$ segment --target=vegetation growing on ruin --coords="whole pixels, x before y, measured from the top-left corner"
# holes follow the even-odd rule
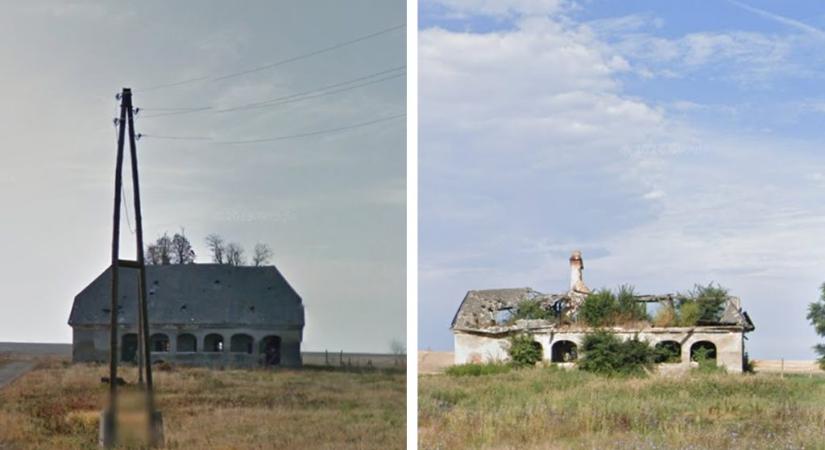
[[[588,295],[581,305],[578,314],[579,320],[590,326],[597,327],[611,326],[641,321],[649,320],[644,304],[636,301],[634,287],[627,285],[623,285],[615,292],[605,289],[601,289]]]
[[[481,377],[420,376],[419,381],[419,440],[421,449],[574,449],[648,449],[763,450],[780,448],[811,449],[821,448],[825,438],[825,377],[763,374],[748,376],[693,371],[678,378],[661,375],[642,377],[605,377],[582,371],[535,368]]]
[[[518,303],[517,308],[512,312],[511,321],[522,319],[529,320],[550,320],[555,317],[553,311],[544,308],[539,299],[526,299]]]
[[[654,363],[660,364],[661,363],[679,363],[681,360],[680,348],[678,346],[660,345],[654,347]]]
[[[682,318],[685,324],[692,322],[695,324],[701,322],[716,322],[720,320],[723,312],[724,304],[728,295],[728,290],[717,284],[711,283],[707,285],[702,285],[696,284],[692,290],[688,291],[686,295],[680,295],[679,306],[682,313]],[[689,317],[685,316],[688,305],[696,309]]]
[[[695,349],[691,358],[691,360],[697,363],[696,371],[707,373],[715,373],[717,372],[724,373],[725,371],[724,367],[717,365],[716,359],[713,355],[714,351],[708,348],[700,347]]]
[[[677,326],[686,327],[695,326],[701,323],[711,323],[720,321],[728,295],[728,290],[717,284],[711,283],[707,285],[696,284],[693,289],[683,294],[678,294],[676,300],[673,305],[663,305],[657,312],[652,320],[654,326],[662,327]]]
[[[541,345],[533,339],[532,335],[525,333],[520,333],[509,336],[507,351],[510,357],[510,364],[517,367],[533,366],[543,359],[543,351]]]
[[[656,352],[646,341],[641,341],[636,337],[625,340],[620,339],[616,334],[600,330],[585,336],[581,346],[580,357],[576,364],[578,369],[607,376],[622,375],[643,375],[653,366]]]

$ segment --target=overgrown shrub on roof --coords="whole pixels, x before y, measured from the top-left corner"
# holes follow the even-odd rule
[[[617,309],[617,318],[619,322],[628,322],[645,320],[649,320],[646,310],[646,305],[636,300],[635,289],[630,285],[622,285],[616,293]]]
[[[636,337],[624,341],[614,334],[603,330],[599,330],[585,336],[581,346],[580,357],[577,363],[578,369],[609,376],[618,375],[642,375],[654,365],[655,351],[647,342],[640,340]]]
[[[636,300],[634,288],[628,285],[622,285],[615,294],[606,288],[590,293],[579,308],[579,319],[589,326],[600,327],[645,320],[649,320],[644,305]]]
[[[712,282],[707,285],[696,284],[693,289],[681,296],[677,304],[679,318],[678,322],[680,326],[693,326],[701,322],[717,322],[720,320],[728,294],[728,289]]]
[[[677,326],[679,322],[678,313],[673,305],[667,304],[663,304],[662,307],[657,310],[652,320],[652,324],[657,327],[666,327]]]
[[[657,311],[652,321],[653,325],[659,327],[681,326],[686,327],[695,326],[700,323],[715,322],[720,321],[729,290],[717,284],[711,283],[705,286],[696,284],[693,289],[684,294],[678,294],[676,303],[672,305],[665,304]]]
[[[586,325],[597,327],[613,325],[618,311],[618,305],[615,296],[607,289],[601,289],[589,294],[582,303],[579,308],[578,314],[579,320],[583,321]]]
[[[532,335],[525,333],[520,333],[510,336],[507,350],[510,357],[511,365],[518,367],[533,366],[543,359],[543,351],[541,345],[533,339]]]
[[[541,320],[550,320],[555,317],[553,311],[544,308],[539,299],[526,299],[519,302],[512,314],[511,319],[513,321],[521,319],[534,320],[538,319]]]

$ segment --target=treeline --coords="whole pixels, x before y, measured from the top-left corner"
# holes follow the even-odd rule
[[[256,244],[253,250],[249,265],[243,246],[236,242],[226,242],[222,236],[213,233],[207,236],[205,240],[211,259],[212,263],[234,266],[243,266],[247,265],[260,266],[268,264],[273,256],[272,250],[267,244],[261,243]],[[183,230],[170,237],[167,232],[160,236],[153,242],[146,246],[145,255],[146,265],[193,264],[196,259],[196,254],[192,245]]]

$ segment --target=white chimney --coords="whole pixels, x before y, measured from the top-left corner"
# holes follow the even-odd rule
[[[576,250],[572,254],[570,258],[571,274],[570,291],[572,292],[589,293],[590,291],[583,281],[583,270],[584,268],[582,256],[580,251]]]

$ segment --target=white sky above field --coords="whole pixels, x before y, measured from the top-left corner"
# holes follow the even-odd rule
[[[176,2],[2,1],[0,52],[0,190],[3,294],[0,298],[0,341],[69,342],[72,336],[66,323],[74,295],[109,265],[115,140],[112,120],[116,113],[115,93],[125,86],[135,89],[135,105],[146,109],[137,119],[137,131],[146,135],[208,137],[218,141],[275,137],[351,125],[405,113],[404,76],[340,93],[266,109],[220,114],[210,112],[151,118],[152,108],[185,107],[227,107],[305,91],[405,65],[403,29],[319,55],[233,79],[201,82],[143,92],[141,88],[204,76],[219,76],[295,56],[405,23],[403,2],[337,1],[283,2]],[[332,134],[242,146],[224,146],[202,141],[143,139],[138,142],[146,239],[184,228],[201,262],[209,262],[204,237],[213,232],[244,245],[248,254],[257,241],[272,247],[275,263],[303,298],[306,306],[305,349],[386,352],[392,340],[405,338],[405,135],[403,118]],[[123,221],[123,258],[134,257],[133,237]]]

